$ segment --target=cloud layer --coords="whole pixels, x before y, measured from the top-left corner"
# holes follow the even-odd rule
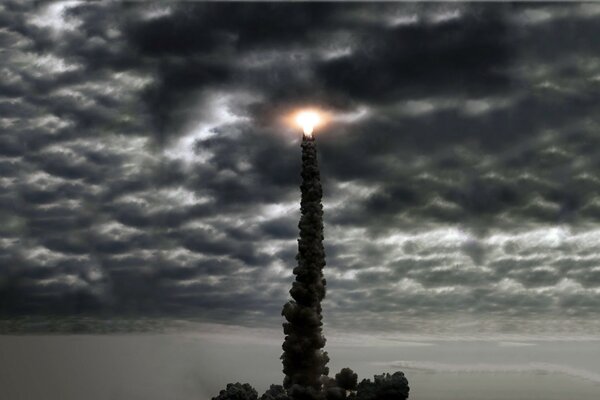
[[[335,118],[318,139],[324,185],[328,294],[324,307],[327,324],[352,328],[399,329],[404,318],[462,315],[528,319],[596,316],[600,305],[600,259],[596,251],[600,233],[598,94],[600,88],[599,29],[600,8],[593,4],[283,4],[183,3],[105,4],[70,1],[36,5],[10,1],[0,6],[0,41],[4,50],[0,84],[0,217],[0,312],[8,318],[27,315],[170,316],[259,325],[277,321],[291,283],[297,236],[300,154],[298,133],[281,123],[279,116],[308,103],[328,109]]]

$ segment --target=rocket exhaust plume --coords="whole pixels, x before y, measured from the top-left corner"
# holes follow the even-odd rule
[[[285,339],[282,347],[284,351],[281,357],[285,376],[283,385],[293,399],[303,399],[320,397],[323,376],[328,374],[328,355],[323,349],[326,341],[322,332],[322,311],[321,302],[325,296],[326,281],[323,276],[323,269],[325,265],[325,254],[323,244],[323,207],[321,203],[322,193],[315,142],[312,136],[312,129],[318,122],[318,114],[300,113],[296,120],[303,125],[302,153],[301,216],[299,226],[298,252],[296,257],[298,264],[293,271],[295,278],[290,293],[292,300],[284,305],[282,314],[287,321],[283,325]]]

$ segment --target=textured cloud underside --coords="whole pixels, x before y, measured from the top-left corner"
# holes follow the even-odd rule
[[[594,4],[519,5],[497,4],[233,4],[229,3],[135,4],[68,2],[34,5],[9,2],[0,6],[0,41],[4,49],[0,85],[0,313],[14,318],[29,315],[169,316],[258,325],[277,322],[292,280],[299,213],[300,134],[280,124],[279,115],[308,103],[327,107],[336,118],[317,135],[324,190],[328,293],[324,307],[327,324],[350,329],[438,329],[423,321],[481,320],[500,330],[528,330],[509,321],[580,321],[597,316],[600,304],[600,239],[599,124],[600,61],[598,44],[600,9]]]

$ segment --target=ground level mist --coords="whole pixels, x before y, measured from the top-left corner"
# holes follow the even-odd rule
[[[208,400],[230,381],[250,382],[261,395],[270,383],[281,383],[281,342],[267,333],[258,337],[238,330],[232,335],[204,332],[160,334],[90,335],[64,335],[0,336],[0,385],[3,398],[14,400],[44,399],[49,400],[159,400]],[[343,338],[332,338],[326,345],[332,360],[330,364],[332,375],[348,365],[359,374],[359,380],[374,374],[401,369],[407,374],[411,388],[410,400],[531,400],[535,399],[556,400],[568,398],[580,400],[596,400],[600,394],[600,342],[585,340],[522,340],[518,341],[464,339],[455,341],[423,340],[379,340],[370,342],[349,335]]]

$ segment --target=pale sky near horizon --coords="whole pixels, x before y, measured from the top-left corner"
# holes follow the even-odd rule
[[[241,330],[235,334],[200,335],[196,332],[164,334],[97,335],[7,336],[0,337],[0,385],[3,395],[12,400],[28,400],[42,398],[46,400],[122,400],[209,400],[230,382],[249,382],[261,395],[270,384],[281,384],[283,377],[279,356],[281,352],[279,340],[263,340],[253,332]],[[404,371],[409,380],[412,400],[534,400],[542,398],[546,400],[596,400],[600,394],[600,346],[598,340],[559,340],[537,341],[530,338],[520,342],[495,340],[434,340],[430,337],[399,342],[390,340],[367,344],[359,337],[347,337],[343,340],[330,336],[327,348],[332,359],[329,365],[334,373],[349,365],[359,374],[359,380],[385,372]]]

